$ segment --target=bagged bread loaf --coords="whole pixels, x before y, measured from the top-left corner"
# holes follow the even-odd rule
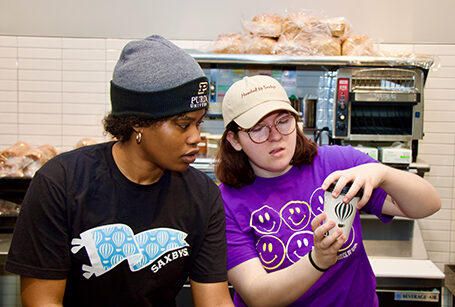
[[[16,157],[11,157],[6,160],[6,162],[0,164],[0,177],[18,177],[16,178],[24,177],[24,173],[23,171],[25,164],[26,166],[25,157],[23,156],[14,156]]]
[[[83,138],[78,141],[75,146],[75,148],[79,148],[85,146],[97,144],[95,143],[97,142],[92,139],[87,137],[88,138]]]
[[[54,146],[47,144],[36,147],[33,147],[24,142],[19,142],[2,151],[2,159],[0,159],[0,177],[33,177],[36,171],[46,162],[58,154],[58,152]]]
[[[349,35],[351,31],[351,26],[349,22],[343,17],[338,17],[336,18],[331,18],[323,20],[323,21],[327,26],[329,30],[331,35],[334,37],[341,38],[345,37]]]
[[[0,155],[6,158],[10,158],[24,155],[24,153],[28,151],[32,148],[28,143],[21,141],[18,142],[6,149],[1,152]]]
[[[239,33],[232,33],[228,34],[222,34],[218,35],[217,39],[213,44],[213,49],[214,53],[236,54],[240,54],[244,53],[244,47],[242,37],[243,36]]]
[[[303,38],[310,39],[315,35],[330,36],[330,32],[326,23],[324,23],[316,17],[308,13],[303,11],[297,12],[292,12],[287,15],[283,22],[282,31],[283,34],[287,35],[287,37],[295,37],[299,36],[302,40]]]
[[[343,40],[341,49],[342,55],[347,56],[375,56],[374,46],[374,41],[367,36],[350,36]]]
[[[301,56],[308,56],[312,55],[311,40],[301,39],[297,37],[289,36],[284,34],[280,36],[277,42],[274,46],[274,54],[280,55]]]
[[[341,43],[340,39],[332,37],[326,36],[314,36],[311,41],[312,53],[313,55],[322,56],[340,56],[341,54]]]
[[[27,142],[20,141],[4,150],[0,154],[0,177],[24,177],[23,169],[26,164],[24,154],[32,148]]]
[[[40,150],[47,156],[48,160],[59,154],[59,151],[53,146],[49,144],[46,144],[38,146],[39,151]]]
[[[277,14],[261,14],[253,17],[252,21],[243,21],[242,24],[244,28],[249,34],[254,35],[266,37],[272,37],[277,38],[281,35],[282,27],[283,20],[281,16]]]
[[[250,54],[273,54],[274,50],[274,47],[277,41],[278,40],[268,37],[254,36],[250,36],[248,37],[244,37],[244,39],[245,53]]]
[[[57,149],[53,146],[49,144],[44,144],[46,145],[41,145],[37,147],[30,150],[24,154],[25,157],[30,159],[35,162],[39,161],[41,165],[42,165],[49,160],[57,155],[58,153]]]

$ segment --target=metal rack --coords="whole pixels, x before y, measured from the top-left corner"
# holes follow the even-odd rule
[[[416,72],[408,70],[393,68],[383,68],[381,69],[366,69],[358,70],[354,72],[351,79],[352,83],[352,91],[360,91],[364,90],[368,91],[377,90],[381,90],[389,92],[419,92],[420,88],[416,86],[415,82],[416,80]]]

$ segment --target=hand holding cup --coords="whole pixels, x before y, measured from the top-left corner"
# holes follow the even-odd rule
[[[324,193],[324,212],[328,215],[324,222],[331,220],[335,222],[335,226],[327,232],[330,234],[337,229],[341,229],[346,238],[349,238],[351,228],[355,217],[357,212],[356,205],[362,196],[361,192],[357,193],[356,197],[353,197],[351,201],[347,203],[343,202],[343,198],[351,186],[351,183],[346,184],[339,196],[335,199],[332,195],[333,190],[336,184],[334,181]]]

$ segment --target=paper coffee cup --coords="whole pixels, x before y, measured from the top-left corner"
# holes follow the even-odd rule
[[[328,215],[324,222],[324,223],[330,220],[332,220],[336,223],[335,227],[329,230],[328,234],[330,234],[338,229],[342,230],[347,240],[349,237],[350,233],[353,222],[357,212],[356,205],[362,196],[360,191],[349,203],[345,203],[342,201],[345,195],[348,191],[351,186],[350,182],[344,187],[341,193],[337,198],[333,198],[332,193],[336,183],[335,181],[325,192],[324,195],[324,211]]]

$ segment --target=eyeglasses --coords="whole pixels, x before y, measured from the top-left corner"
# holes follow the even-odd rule
[[[257,125],[249,129],[239,128],[240,131],[247,132],[249,137],[254,143],[259,144],[266,142],[270,136],[272,125]],[[283,116],[279,117],[273,124],[276,130],[283,136],[288,135],[295,131],[296,127],[295,117],[289,113],[288,113]]]

